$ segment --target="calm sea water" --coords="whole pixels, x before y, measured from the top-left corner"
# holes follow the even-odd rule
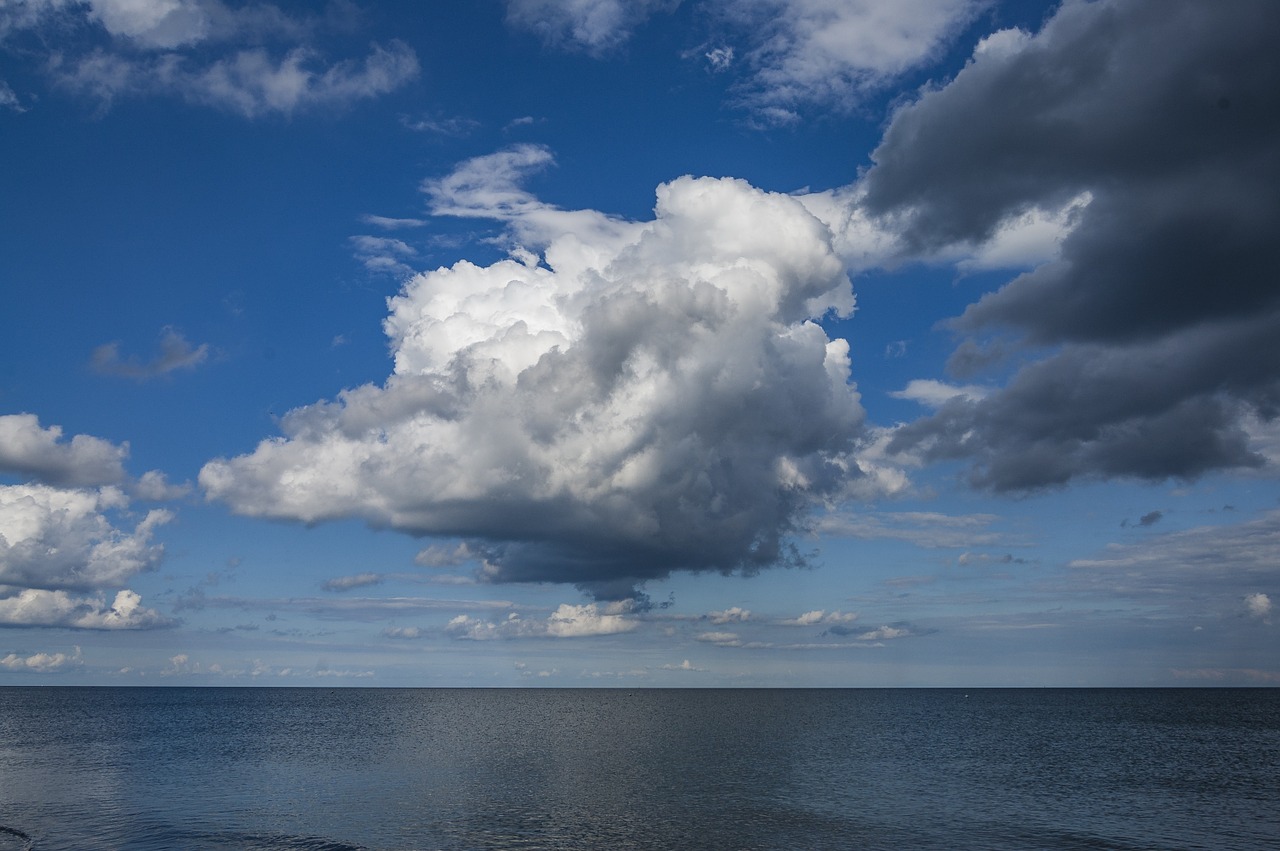
[[[182,849],[796,849],[1252,849],[1280,847],[1280,690],[419,690],[4,688],[0,690],[0,849],[55,851]]]

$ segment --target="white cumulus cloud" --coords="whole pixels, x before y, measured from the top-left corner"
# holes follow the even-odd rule
[[[33,626],[107,630],[144,629],[169,626],[172,622],[155,611],[141,606],[141,596],[129,589],[120,590],[110,604],[100,595],[78,597],[61,590],[25,589],[16,595],[0,598],[0,626]]]
[[[427,188],[437,212],[499,218],[512,238],[531,241],[511,258],[484,267],[465,261],[414,276],[391,302],[385,330],[391,340],[396,370],[383,385],[347,389],[336,399],[291,411],[282,421],[284,436],[265,440],[251,454],[207,463],[199,478],[208,495],[247,515],[312,522],[350,517],[415,534],[461,538],[481,558],[486,579],[571,581],[616,596],[631,596],[618,582],[658,577],[674,569],[751,571],[788,559],[786,539],[814,499],[836,492],[860,472],[851,456],[864,416],[851,382],[847,341],[829,339],[815,318],[853,310],[852,288],[824,225],[793,197],[761,191],[740,180],[683,177],[658,187],[654,220],[622,223],[594,211],[564,211],[536,199],[517,184],[524,173],[548,163],[543,150],[524,146],[467,164]]]
[[[474,640],[529,638],[533,637],[574,638],[608,635],[632,631],[638,626],[638,621],[628,615],[634,605],[630,599],[611,603],[562,604],[544,620],[524,618],[518,613],[509,613],[505,619],[488,620],[467,615],[458,615],[447,624],[445,632],[455,638]]]
[[[664,670],[694,672],[704,672],[705,669],[697,667],[690,660],[686,659],[679,664],[664,664],[661,669]]]
[[[721,611],[713,611],[708,613],[707,618],[713,624],[719,625],[729,623],[750,621],[752,615],[750,611],[739,607],[732,607]]]
[[[56,671],[81,665],[83,660],[80,647],[78,645],[71,654],[59,652],[55,653],[39,652],[26,657],[11,653],[0,659],[0,667],[12,671],[23,671],[43,673]]]
[[[812,610],[791,619],[783,619],[780,623],[791,626],[838,625],[848,624],[857,619],[858,614],[838,611]]]
[[[168,485],[158,471],[149,472],[138,483],[126,483],[122,464],[129,447],[82,434],[65,441],[59,426],[43,428],[34,414],[0,415],[0,471],[24,474],[40,481],[0,486],[0,626],[54,626],[94,629],[126,629],[168,625],[167,619],[141,606],[139,594],[122,587],[133,576],[159,565],[164,548],[153,541],[155,530],[172,519],[172,512],[156,508],[139,517],[129,509],[130,499],[118,483],[148,498],[169,498],[182,492]],[[107,603],[101,592],[109,588],[119,589],[113,602]]]
[[[741,641],[740,636],[736,633],[724,631],[707,631],[699,634],[695,637],[697,641],[709,643],[719,646],[741,646]]]
[[[36,415],[24,413],[0,416],[0,470],[33,476],[51,484],[77,486],[119,484],[125,479],[123,460],[128,456],[128,444],[117,445],[105,440],[87,435],[76,435],[64,442],[62,428],[56,425],[42,428]]]
[[[150,510],[131,530],[117,527],[118,513],[128,506],[128,500],[117,488],[85,489],[62,489],[36,484],[0,486],[0,585],[52,589],[84,589],[119,586],[134,575],[157,565],[164,549],[151,541],[155,529],[172,518],[171,512],[161,509]]]
[[[562,604],[547,620],[547,634],[554,637],[579,637],[612,634],[631,631],[638,625],[634,619],[628,618],[616,608],[604,607],[594,603],[580,605]]]

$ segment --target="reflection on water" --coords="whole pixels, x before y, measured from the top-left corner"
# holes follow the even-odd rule
[[[1258,848],[1280,835],[1280,692],[1265,690],[978,690],[770,690],[564,690],[18,689],[0,689],[0,822],[0,851],[29,842],[33,850],[154,849],[795,848]]]

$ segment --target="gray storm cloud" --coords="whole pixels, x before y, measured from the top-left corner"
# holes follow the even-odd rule
[[[297,409],[283,419],[283,436],[263,441],[251,454],[207,463],[199,480],[209,496],[246,515],[312,522],[350,517],[417,535],[462,538],[482,559],[481,577],[493,581],[566,581],[604,597],[628,594],[636,582],[681,570],[744,571],[795,560],[786,539],[814,500],[837,493],[858,470],[850,455],[863,421],[844,340],[830,340],[814,319],[853,310],[852,288],[825,227],[794,197],[760,191],[739,180],[682,178],[659,187],[655,220],[645,223],[618,222],[587,211],[561,211],[534,200],[513,184],[523,172],[546,164],[546,154],[525,146],[462,164],[456,176],[426,186],[436,210],[503,219],[522,240],[541,240],[542,257],[518,248],[511,259],[480,267],[466,261],[415,276],[391,302],[386,325],[396,369],[384,384],[347,389],[338,399]]]
[[[1262,466],[1264,459],[1250,443],[1249,422],[1271,421],[1280,410],[1280,189],[1280,59],[1280,6],[1272,3],[1133,2],[1067,2],[1037,35],[1005,30],[984,41],[958,77],[895,114],[863,183],[865,210],[895,224],[906,253],[927,254],[990,240],[1010,218],[1087,197],[1056,257],[974,303],[951,325],[969,338],[958,350],[953,369],[982,363],[981,350],[1009,351],[1008,335],[1039,348],[1000,390],[979,399],[958,397],[898,431],[889,449],[972,461],[972,482],[997,491],[1030,489],[1091,477],[1189,478],[1216,469]]]

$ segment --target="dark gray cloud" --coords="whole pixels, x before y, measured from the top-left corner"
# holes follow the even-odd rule
[[[1280,240],[1280,53],[1280,6],[1269,2],[1067,2],[1035,37],[1004,33],[990,39],[955,80],[895,114],[865,181],[867,208],[896,222],[910,251],[928,253],[951,245],[980,244],[994,235],[1002,222],[1034,208],[1055,208],[1086,192],[1091,198],[1055,260],[1022,275],[969,307],[952,327],[968,335],[1014,334],[1028,345],[1045,347],[999,391],[980,400],[958,399],[898,432],[893,449],[923,451],[928,458],[972,458],[974,483],[997,490],[1030,489],[1091,476],[1192,477],[1213,469],[1260,466],[1264,459],[1250,448],[1244,424],[1253,415],[1268,421],[1280,411]],[[982,367],[979,343],[964,341],[955,361],[965,374]]]
[[[1262,466],[1264,459],[1250,448],[1243,421],[1251,408],[1274,409],[1275,380],[1250,383],[1252,375],[1280,375],[1275,319],[1237,325],[1215,325],[1170,336],[1150,344],[1121,347],[1079,343],[1021,369],[1003,390],[979,400],[958,397],[947,402],[934,414],[901,427],[889,445],[892,451],[923,450],[932,460],[973,458],[972,484],[1000,491],[1028,489],[1064,483],[1081,475],[1193,478],[1213,469]]]

